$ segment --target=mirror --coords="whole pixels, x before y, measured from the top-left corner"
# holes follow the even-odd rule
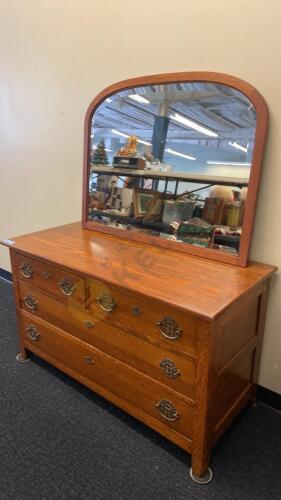
[[[85,210],[86,226],[111,232],[162,246],[168,246],[199,255],[204,254],[220,260],[243,264],[241,258],[245,259],[243,248],[243,236],[249,240],[249,228],[247,222],[248,199],[252,197],[250,190],[250,181],[253,177],[254,159],[256,144],[259,99],[254,103],[243,87],[219,81],[208,81],[205,73],[202,79],[192,80],[185,78],[165,82],[164,75],[161,82],[147,81],[121,88],[99,101],[86,118],[86,205]]]

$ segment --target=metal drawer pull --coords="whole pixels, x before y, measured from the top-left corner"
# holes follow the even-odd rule
[[[110,294],[103,294],[101,297],[97,298],[97,302],[101,308],[103,310],[106,312],[111,312],[117,305],[113,298]]]
[[[175,362],[170,359],[166,358],[164,358],[160,363],[160,367],[164,374],[170,378],[175,378],[180,375],[180,371],[178,370]]]
[[[160,333],[166,338],[173,340],[177,339],[182,333],[182,331],[179,326],[177,322],[171,317],[167,316],[166,315],[163,319],[156,323],[156,324],[160,329]]]
[[[169,421],[175,421],[179,416],[175,406],[171,401],[167,400],[161,400],[160,402],[156,404],[156,406],[159,410],[160,413],[162,417]]]
[[[89,364],[93,365],[91,364],[95,364],[95,363],[91,356],[84,356],[84,359],[85,363]]]
[[[24,277],[29,278],[32,276],[33,272],[31,264],[27,262],[23,262],[23,263],[19,268],[21,273]]]
[[[85,326],[90,329],[93,328],[94,328],[94,324],[89,320],[85,320],[84,323]]]
[[[73,283],[71,279],[67,278],[63,278],[63,279],[59,284],[60,289],[64,295],[69,296],[71,296],[73,293],[75,288]]]
[[[140,316],[141,312],[140,308],[136,306],[132,306],[131,309],[132,314],[136,316]]]
[[[36,309],[38,304],[38,300],[34,298],[31,294],[28,294],[22,299],[27,308],[31,309],[32,310]]]
[[[26,330],[26,332],[28,336],[32,341],[36,341],[38,338],[40,334],[36,327],[34,325],[30,325]]]
[[[48,271],[44,271],[46,272],[42,272],[42,275],[44,279],[49,279],[51,275],[50,274]]]

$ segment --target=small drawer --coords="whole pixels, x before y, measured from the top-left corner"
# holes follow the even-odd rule
[[[106,322],[114,324],[154,339],[164,341],[170,347],[178,349],[196,357],[197,351],[197,334],[198,324],[200,320],[190,313],[178,310],[168,305],[163,304],[155,300],[146,299],[133,293],[126,292],[114,286],[109,287],[98,281],[93,279],[91,280],[86,280],[86,307],[95,322],[102,319]]]
[[[81,318],[83,318],[84,312],[85,310],[83,301],[77,293],[70,296],[60,295],[56,297],[39,288],[32,286],[31,282],[25,282],[18,280],[17,284],[18,286],[19,304],[22,309],[49,322],[53,323],[63,329],[68,324],[70,329],[75,332],[77,328],[81,325]]]
[[[38,260],[16,253],[12,259],[13,272],[16,277],[21,280],[48,292],[58,297],[76,297],[84,303],[85,299],[85,280],[80,277],[59,269],[43,261]]]
[[[194,406],[189,404],[185,398],[134,369],[104,353],[92,347],[62,331],[37,319],[31,323],[27,317],[22,317],[22,331],[25,347],[39,355],[45,353],[102,387],[131,404],[180,433],[185,436],[191,438]]]

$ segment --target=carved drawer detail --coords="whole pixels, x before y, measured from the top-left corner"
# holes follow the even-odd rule
[[[33,270],[31,264],[28,262],[24,261],[19,267],[20,273],[26,278],[31,278],[32,274],[33,274]]]
[[[175,362],[168,358],[164,358],[160,363],[160,368],[164,374],[168,377],[173,379],[179,376],[180,374],[180,372],[177,367]]]
[[[107,312],[111,312],[117,305],[115,301],[111,295],[109,294],[104,293],[99,297],[97,298],[97,302],[103,311]]]
[[[171,340],[175,340],[179,338],[182,333],[182,331],[179,326],[175,319],[169,316],[165,316],[163,319],[156,323],[159,328],[161,334],[165,337]]]
[[[62,279],[63,280],[59,283],[59,287],[62,293],[67,296],[71,296],[73,293],[75,288],[73,282],[70,278],[66,277]]]
[[[38,340],[40,334],[38,329],[33,325],[32,324],[28,326],[25,331],[30,340],[34,341]]]
[[[27,295],[23,297],[22,301],[23,303],[27,308],[31,310],[35,310],[37,308],[38,304],[38,300],[31,294],[27,294]]]
[[[165,399],[160,401],[156,405],[156,406],[159,410],[159,412],[163,418],[169,421],[176,421],[179,416],[179,415],[175,406],[171,401]]]

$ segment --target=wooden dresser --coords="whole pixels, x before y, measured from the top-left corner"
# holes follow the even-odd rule
[[[212,447],[240,410],[255,397],[255,385],[258,373],[270,278],[276,267],[253,262],[246,268],[225,264],[84,229],[79,222],[3,241],[10,249],[20,335],[20,359],[26,359],[30,350],[157,431],[192,455],[192,473],[204,481]]]

